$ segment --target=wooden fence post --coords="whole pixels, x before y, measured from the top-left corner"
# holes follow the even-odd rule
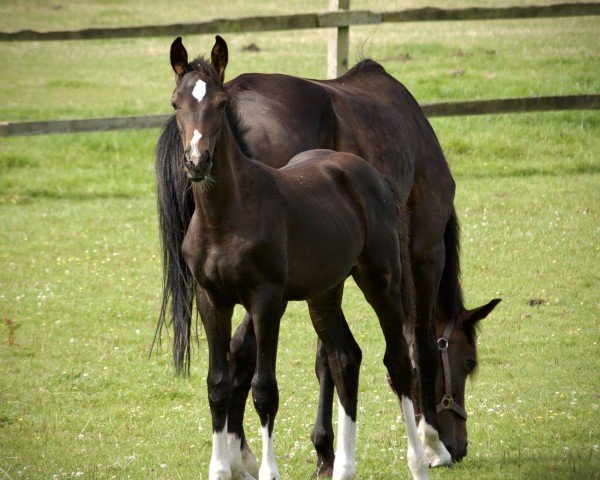
[[[339,27],[329,30],[327,65],[327,78],[332,79],[341,75],[348,70],[349,54],[349,26]],[[329,0],[329,11],[342,10],[348,10],[350,6],[350,0]]]

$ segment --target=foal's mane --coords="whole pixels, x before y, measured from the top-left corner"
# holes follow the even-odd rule
[[[220,85],[224,85],[220,77],[213,65],[208,62],[204,57],[199,56],[187,64],[184,74],[191,72],[196,72],[203,75],[207,76]]]

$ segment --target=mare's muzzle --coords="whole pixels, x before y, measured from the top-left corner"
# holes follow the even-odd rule
[[[199,156],[190,156],[189,150],[185,152],[184,165],[187,174],[191,181],[199,182],[205,179],[209,174],[212,167],[212,161],[211,156],[208,150],[206,150]]]

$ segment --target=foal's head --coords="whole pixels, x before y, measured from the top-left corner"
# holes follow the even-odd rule
[[[170,52],[170,61],[175,74],[176,85],[171,100],[185,152],[184,167],[191,181],[200,182],[209,178],[213,162],[213,156],[222,124],[223,110],[227,104],[228,99],[223,84],[228,55],[227,46],[221,37],[217,36],[215,45],[212,50],[210,63],[200,59],[188,63],[187,52],[179,36],[172,44]]]

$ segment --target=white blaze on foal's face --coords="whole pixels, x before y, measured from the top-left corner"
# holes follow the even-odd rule
[[[199,79],[196,83],[193,89],[192,94],[197,100],[200,104],[206,93],[206,83],[202,80]],[[194,135],[190,143],[191,151],[190,158],[199,158],[200,154],[197,147],[198,143],[202,137],[202,134],[198,130],[194,130]]]
[[[194,135],[191,141],[190,142],[191,152],[190,156],[192,159],[197,158],[199,158],[200,155],[198,149],[198,143],[201,138],[202,138],[202,134],[200,134],[198,130],[194,129]]]
[[[199,102],[203,99],[206,93],[206,83],[202,80],[198,80],[195,85],[193,89],[192,94],[197,100]]]

